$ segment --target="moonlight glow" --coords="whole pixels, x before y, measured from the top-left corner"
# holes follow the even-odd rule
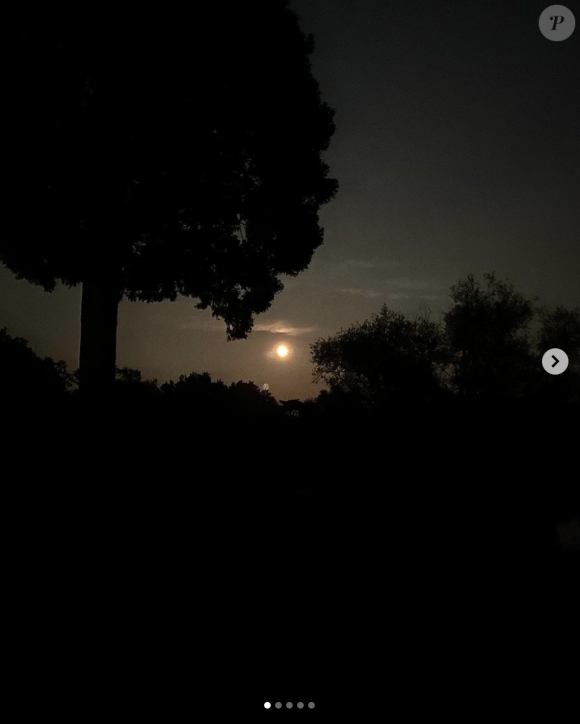
[[[281,358],[286,358],[289,354],[290,350],[289,349],[286,345],[279,345],[276,349],[276,354]]]

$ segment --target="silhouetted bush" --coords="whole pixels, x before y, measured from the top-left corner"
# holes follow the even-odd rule
[[[25,339],[18,337],[10,337],[5,328],[0,330],[0,397],[4,403],[9,402],[24,402],[28,404],[32,401],[44,402],[49,401],[55,402],[63,398],[74,385],[74,376],[67,372],[66,365],[63,361],[56,362],[50,357],[41,358],[33,352]]]

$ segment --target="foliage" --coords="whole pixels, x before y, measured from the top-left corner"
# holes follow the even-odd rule
[[[556,348],[563,350],[569,358],[569,366],[565,373],[547,380],[544,376],[536,382],[533,392],[536,396],[546,400],[575,402],[580,404],[580,309],[569,310],[559,306],[553,309],[544,308],[540,310],[540,326],[536,343],[538,358],[549,349]]]
[[[542,309],[540,313],[541,325],[538,337],[538,345],[541,350],[545,351],[552,348],[559,348],[566,352],[572,364],[580,364],[580,309],[569,310],[559,305],[554,309]]]
[[[329,388],[320,394],[318,402],[321,409],[354,413],[357,406],[380,407],[385,401],[406,403],[431,400],[448,395],[482,401],[498,399],[549,399],[572,402],[580,400],[580,311],[562,308],[536,310],[533,299],[528,299],[509,283],[490,273],[484,275],[483,285],[471,275],[451,287],[452,305],[444,315],[442,324],[436,324],[424,315],[411,319],[384,306],[380,313],[327,339],[320,339],[311,347],[315,381],[325,381]],[[560,377],[547,379],[540,363],[543,353],[552,346],[565,350],[570,358],[570,369]],[[537,314],[540,321],[539,331],[534,336],[531,322]]]
[[[222,408],[225,403],[228,388],[221,380],[213,381],[208,373],[192,373],[188,375],[180,375],[178,382],[170,381],[162,385],[161,389],[166,399],[182,405],[187,404],[206,410]]]
[[[135,402],[144,402],[158,398],[161,394],[157,380],[143,380],[141,370],[124,367],[122,368],[116,368],[115,391],[115,396],[117,400],[121,400]]]
[[[136,13],[118,8],[114,17],[79,7],[73,14],[53,8],[38,12],[16,11],[4,44],[8,60],[5,91],[8,154],[2,165],[8,195],[0,244],[0,260],[18,276],[51,290],[59,280],[70,286],[89,281],[112,287],[133,300],[160,301],[186,294],[224,320],[229,338],[244,338],[252,327],[254,314],[264,312],[283,286],[279,275],[296,275],[307,267],[314,251],[323,241],[317,210],[334,196],[337,187],[321,157],[334,131],[333,112],[323,101],[310,67],[313,39],[301,33],[296,17],[281,0],[255,1],[222,7],[219,3],[196,4],[194,26],[181,20],[170,8],[141,9]]]
[[[325,340],[321,339],[311,346],[315,381],[324,381],[333,389],[339,389],[367,404],[374,404],[389,400],[405,399],[426,400],[436,393],[438,386],[438,370],[445,362],[447,356],[440,327],[425,316],[419,316],[412,321],[384,306],[372,319],[354,325]]]
[[[239,415],[260,416],[274,414],[278,411],[277,402],[269,391],[260,390],[253,382],[247,382],[239,381],[228,386],[221,380],[213,381],[208,373],[192,373],[186,376],[181,375],[177,382],[170,381],[160,387],[166,400],[182,409],[187,406],[192,415],[199,417],[208,416],[224,416]]]
[[[55,399],[62,398],[74,385],[74,376],[67,372],[66,363],[62,361],[55,361],[49,357],[42,358],[35,354],[26,340],[20,337],[11,337],[4,328],[0,330],[0,394],[3,400],[12,399]]]
[[[445,334],[453,354],[453,375],[456,388],[460,394],[477,395],[498,395],[520,394],[529,378],[532,367],[531,347],[528,332],[528,326],[534,314],[533,302],[527,299],[507,282],[497,279],[494,273],[484,274],[486,286],[482,286],[471,273],[466,279],[451,287],[452,308],[444,314]]]

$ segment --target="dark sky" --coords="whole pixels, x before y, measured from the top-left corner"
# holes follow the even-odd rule
[[[119,316],[118,365],[138,368],[161,382],[192,371],[206,372],[227,382],[243,379],[269,385],[276,398],[314,396],[308,344],[379,310],[383,303],[408,314],[428,306],[435,319],[449,306],[448,287],[466,274],[493,270],[547,305],[580,306],[580,27],[564,42],[550,42],[539,32],[538,17],[549,3],[527,0],[428,2],[413,0],[296,0],[290,3],[317,42],[312,66],[325,98],[336,110],[337,132],[325,157],[341,187],[335,200],[321,211],[326,240],[307,272],[289,281],[267,314],[258,317],[254,333],[245,341],[226,343],[224,324],[195,309],[191,299],[155,304],[122,302]],[[13,335],[26,337],[37,353],[63,359],[75,370],[78,358],[80,290],[60,287],[50,295],[0,268],[0,323]],[[293,354],[282,362],[270,354],[279,343],[289,344]],[[565,2],[580,23],[580,2]]]

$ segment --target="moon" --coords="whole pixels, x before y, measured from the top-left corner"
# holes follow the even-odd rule
[[[283,345],[279,345],[276,349],[276,354],[277,354],[279,358],[285,358],[289,355],[290,351],[287,345],[281,344]]]

